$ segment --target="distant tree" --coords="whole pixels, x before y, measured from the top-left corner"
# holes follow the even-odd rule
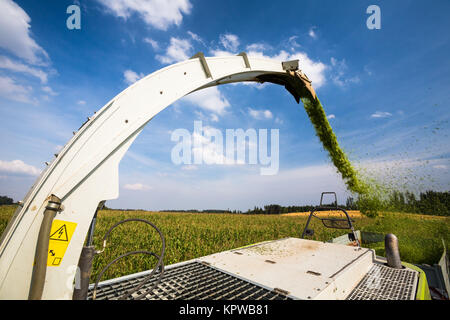
[[[404,193],[397,191],[393,191],[389,198],[387,210],[391,211],[415,213],[430,215],[450,216],[450,192],[438,192],[429,190],[421,193],[418,200],[414,194],[414,193],[407,191]]]
[[[449,215],[450,207],[448,206],[450,193],[448,192],[436,192],[430,190],[420,194],[418,204],[418,208],[420,212],[424,214],[448,216]]]
[[[281,214],[281,207],[280,205],[272,204],[270,205],[268,205],[264,206],[265,215],[266,214]]]
[[[357,208],[356,204],[354,200],[355,199],[351,197],[347,197],[346,204],[346,209],[349,210],[357,210]]]
[[[6,196],[0,196],[0,205],[12,205],[14,203],[13,199]]]

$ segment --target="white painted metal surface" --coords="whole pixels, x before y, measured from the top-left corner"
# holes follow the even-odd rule
[[[73,290],[73,282],[82,246],[97,206],[100,201],[118,198],[118,168],[120,160],[142,129],[154,116],[180,98],[196,90],[225,83],[244,81],[255,81],[255,76],[266,75],[286,75],[281,62],[257,58],[249,58],[247,63],[245,56],[206,58],[212,77],[207,76],[200,57],[169,66],[147,76],[123,91],[92,116],[66,145],[38,179],[23,201],[23,207],[18,209],[2,238],[0,246],[0,299],[27,299],[31,278],[37,238],[47,198],[53,194],[62,199],[63,211],[57,214],[56,219],[77,224],[60,266],[48,266],[43,295],[43,299],[71,299]]]
[[[288,238],[255,245],[245,248],[227,251],[207,256],[199,259],[219,269],[246,279],[252,282],[271,288],[286,291],[289,295],[298,299],[318,299],[337,300],[344,299],[359,282],[373,265],[374,254],[372,250],[337,244],[293,238]]]
[[[202,299],[218,298],[233,299],[229,296],[244,297],[251,297],[256,291],[273,294],[292,299],[319,300],[342,300],[346,299],[369,300],[415,300],[419,273],[409,268],[397,269],[387,267],[384,261],[375,255],[373,250],[338,244],[292,238],[280,239],[282,240],[269,241],[242,248],[222,252],[172,265],[166,266],[166,273],[158,287],[147,294],[146,299],[179,299],[185,297],[198,297]],[[104,281],[99,283],[99,299],[115,299],[130,288],[130,283],[147,276],[152,270]],[[187,267],[199,262],[210,273],[212,269],[219,272],[215,286],[209,274],[202,277],[201,273],[193,273]],[[173,271],[186,266],[185,274],[177,280]],[[243,282],[238,286],[236,281],[223,280],[223,273]],[[149,281],[148,287],[151,287],[153,282]],[[230,287],[223,286],[225,281]],[[93,283],[90,287],[92,296]],[[253,285],[251,291],[248,285]],[[262,293],[257,299],[262,298]]]

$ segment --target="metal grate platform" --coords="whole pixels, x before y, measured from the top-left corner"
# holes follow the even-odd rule
[[[164,276],[161,282],[154,291],[149,293],[145,298],[147,300],[174,300],[181,299],[186,300],[190,299],[201,300],[290,300],[290,298],[278,292],[269,290],[265,288],[228,274],[202,263],[196,261],[165,270]],[[116,299],[128,290],[138,285],[146,276],[141,274],[137,277],[115,282],[108,282],[100,283],[97,290],[97,300],[109,300]],[[155,280],[151,280],[141,289],[132,295],[136,297],[152,286]],[[88,299],[92,299],[92,294],[93,288],[90,287]]]
[[[381,264],[374,264],[374,265],[347,298],[347,300],[412,300],[415,298],[415,294],[418,278],[418,272],[410,269],[394,269]]]

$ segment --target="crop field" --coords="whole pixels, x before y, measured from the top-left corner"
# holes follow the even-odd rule
[[[340,211],[331,210],[329,211],[324,211],[320,214],[325,215],[331,217],[344,217],[343,213]],[[311,212],[295,212],[291,213],[281,214],[281,216],[291,216],[289,217],[295,216],[299,216],[308,217],[310,213]],[[346,210],[348,214],[351,218],[355,218],[356,217],[360,218],[363,216],[360,211],[356,210]]]
[[[130,218],[139,218],[149,220],[161,229],[166,238],[166,252],[164,263],[167,265],[263,241],[291,237],[300,237],[308,217],[303,214],[283,215],[208,214],[204,213],[173,213],[138,211],[103,210],[99,212],[93,244],[100,250],[105,232],[115,223]],[[403,262],[437,264],[443,251],[442,238],[448,247],[450,236],[450,218],[400,213],[384,213],[375,219],[355,214],[353,216],[355,228],[364,231],[396,234],[399,239],[400,252]],[[148,250],[159,254],[161,247],[158,234],[148,225],[136,222],[118,226],[110,236],[107,249],[95,258],[91,281],[95,280],[102,268],[115,257],[132,250]],[[126,258],[110,268],[103,276],[103,280],[151,269],[156,262],[157,258],[141,255]],[[312,239],[324,241],[345,234],[346,230],[326,229],[317,219],[312,219],[311,227],[316,231]],[[0,206],[0,233],[4,230],[16,206]],[[380,255],[384,255],[384,242],[370,245]]]

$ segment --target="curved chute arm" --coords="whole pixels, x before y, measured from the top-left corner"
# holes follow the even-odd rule
[[[100,201],[118,198],[119,186],[119,162],[142,129],[154,116],[179,99],[188,94],[201,89],[222,84],[247,81],[270,82],[282,85],[293,95],[297,102],[304,97],[316,99],[310,80],[298,68],[298,61],[281,62],[267,59],[249,57],[244,53],[237,56],[205,58],[200,52],[189,60],[168,66],[145,77],[121,92],[98,111],[79,129],[37,180],[17,210],[2,236],[0,247],[0,299],[27,299],[31,282],[38,235],[50,197],[55,197],[61,200],[61,206],[54,219],[49,241],[60,241],[49,256],[46,269],[45,284],[42,295],[42,299],[72,299],[73,282],[81,251],[91,222]]]

